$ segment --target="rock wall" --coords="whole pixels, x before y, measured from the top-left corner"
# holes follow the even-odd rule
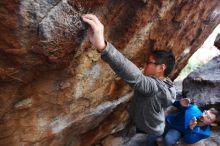
[[[0,89],[0,146],[7,146],[21,145],[26,146],[57,146],[61,145],[74,146],[88,146],[93,144],[102,138],[121,129],[127,118],[126,107],[132,93],[130,88],[119,78],[114,74],[107,64],[102,61],[99,54],[94,50],[86,37],[87,28],[88,26],[81,21],[80,15],[86,13],[93,13],[97,15],[105,26],[105,35],[107,40],[112,43],[125,55],[140,67],[143,67],[144,60],[152,49],[164,49],[171,48],[176,56],[177,64],[171,78],[174,79],[186,63],[189,58],[200,46],[220,21],[220,4],[219,0],[196,0],[192,1],[180,0],[172,1],[174,0],[151,0],[147,1],[143,0],[100,0],[94,1],[72,0],[9,0],[0,2]]]
[[[218,34],[214,43],[215,46],[219,49],[220,49],[220,34]]]

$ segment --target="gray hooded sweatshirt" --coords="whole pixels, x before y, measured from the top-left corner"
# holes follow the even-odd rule
[[[126,82],[134,89],[134,93],[131,104],[129,110],[129,114],[131,118],[134,122],[136,126],[136,128],[142,131],[147,134],[152,135],[160,135],[163,133],[165,125],[165,116],[164,112],[168,106],[172,105],[176,97],[176,93],[175,89],[171,80],[167,78],[163,80],[157,79],[156,77],[143,75],[143,74],[136,65],[135,65],[125,57],[111,44],[107,42],[107,47],[102,51],[101,56],[104,61],[107,62],[117,75],[119,76]]]

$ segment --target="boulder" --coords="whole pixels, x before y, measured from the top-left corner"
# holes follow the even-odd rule
[[[218,34],[215,40],[214,44],[219,50],[220,48],[220,34]]]
[[[76,0],[1,0],[0,4],[0,92],[0,145],[5,146],[23,145],[24,146],[58,146],[62,145],[73,146],[90,146],[112,133],[117,132],[126,121],[127,117],[126,108],[132,94],[131,90],[121,79],[117,77],[106,63],[100,59],[100,55],[91,45],[86,36],[88,26],[82,22],[80,15],[87,13],[95,13],[105,26],[105,36],[107,41],[111,42],[127,57],[135,63],[138,67],[142,68],[146,58],[152,49],[172,49],[176,57],[177,63],[174,71],[170,77],[174,79],[185,65],[190,57],[201,45],[220,21],[219,11],[220,7],[220,0],[197,0],[193,1],[179,0],[175,1],[171,0],[166,1],[162,0],[98,0],[94,1]]]
[[[193,98],[195,103],[201,107],[212,106],[216,106],[217,108],[220,104],[220,56],[216,56],[210,61],[209,62],[198,69],[189,74],[183,82],[183,95],[186,97]]]

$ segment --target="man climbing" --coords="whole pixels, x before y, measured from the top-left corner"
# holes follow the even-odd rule
[[[144,74],[130,61],[124,56],[110,43],[105,41],[104,36],[104,26],[95,15],[90,14],[86,14],[82,16],[83,21],[89,24],[90,28],[88,33],[89,39],[93,46],[101,53],[101,57],[105,62],[109,64],[116,74],[119,76],[126,82],[134,89],[134,93],[131,104],[129,110],[130,117],[134,123],[136,127],[136,133],[126,145],[127,146],[151,146],[155,145],[155,141],[158,136],[162,135],[165,125],[165,119],[164,110],[174,102],[176,96],[175,89],[171,80],[167,77],[173,69],[175,62],[175,58],[171,51],[157,50],[152,52],[150,56],[146,60],[144,67]]]

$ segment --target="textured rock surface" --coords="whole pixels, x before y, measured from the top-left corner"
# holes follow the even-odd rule
[[[23,145],[27,146],[31,145],[52,146],[64,145],[71,146],[88,146],[93,144],[103,137],[120,129],[120,125],[126,121],[127,116],[125,109],[127,103],[131,95],[130,91],[131,89],[122,82],[100,58],[99,54],[93,49],[85,36],[87,27],[80,19],[80,14],[92,12],[97,15],[105,25],[105,35],[107,40],[114,43],[116,47],[139,66],[142,67],[145,57],[152,48],[159,49],[171,48],[176,55],[177,65],[171,77],[175,78],[186,63],[188,59],[199,47],[220,21],[220,4],[219,0],[199,0],[191,1],[179,0],[175,1],[171,0],[151,0],[147,1],[141,0],[100,0],[94,1],[72,0],[19,0],[15,1],[11,0],[5,1],[0,1],[0,64],[0,104],[0,145],[5,146]]]
[[[219,49],[220,49],[220,34],[218,34],[214,43],[215,46]]]
[[[183,92],[184,96],[189,97],[194,99],[195,103],[201,106],[216,105],[214,106],[220,105],[220,56],[217,56],[200,68],[193,72],[189,74],[185,80],[183,82]]]

